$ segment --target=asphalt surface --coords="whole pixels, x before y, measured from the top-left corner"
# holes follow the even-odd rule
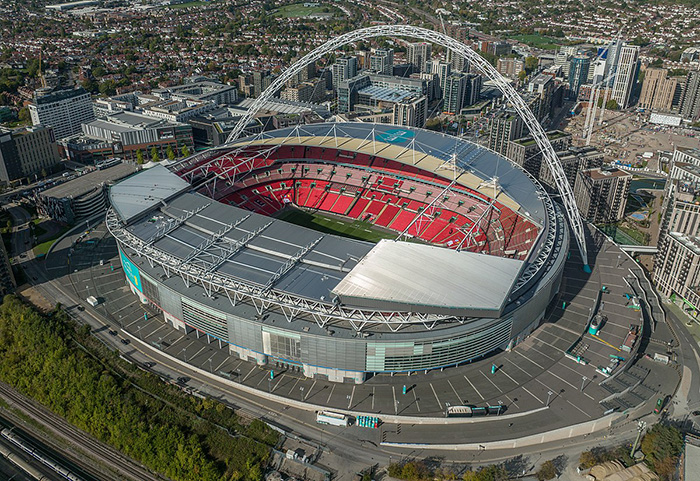
[[[486,443],[490,440],[521,437],[525,435],[600,417],[603,411],[598,401],[610,394],[598,385],[604,378],[595,372],[595,360],[585,367],[563,357],[563,353],[582,332],[600,286],[600,275],[610,290],[602,310],[622,317],[603,327],[605,338],[612,346],[592,340],[588,348],[590,357],[605,361],[607,350],[615,352],[631,320],[638,320],[640,314],[624,306],[626,300],[618,290],[628,288],[621,279],[629,272],[616,266],[608,272],[602,267],[612,265],[619,251],[603,252],[586,283],[581,283],[581,270],[574,257],[567,266],[561,296],[548,314],[546,323],[532,336],[510,353],[502,353],[481,363],[419,376],[377,376],[359,387],[337,384],[328,386],[284,372],[276,373],[274,381],[267,381],[270,372],[232,358],[214,342],[193,332],[186,334],[169,329],[153,309],[145,320],[143,307],[128,289],[117,260],[115,246],[102,227],[98,227],[82,245],[73,247],[70,264],[67,259],[70,247],[79,233],[58,244],[45,263],[45,270],[33,262],[24,262],[30,273],[37,272],[40,281],[48,274],[50,282],[40,282],[37,288],[48,298],[63,303],[74,316],[92,325],[96,335],[112,348],[121,350],[133,362],[156,364],[150,368],[167,380],[188,377],[187,388],[221,400],[303,437],[318,440],[326,449],[321,461],[329,465],[345,462],[359,464],[385,463],[408,456],[443,456],[446,461],[465,461],[464,455],[450,451],[439,451],[381,446],[381,442],[462,442],[471,438]],[[314,413],[290,407],[288,402],[271,402],[235,389],[235,382],[307,402],[335,402],[340,408],[363,412],[384,411],[389,415],[400,414],[444,416],[443,402],[472,402],[470,398],[489,404],[501,400],[509,409],[499,418],[453,426],[410,423],[388,424],[380,430],[322,427],[314,423]],[[557,453],[563,442],[549,442],[545,434],[539,444],[512,449],[473,450],[475,462],[486,462],[523,454]],[[634,428],[629,421],[620,423],[607,431],[567,440],[566,445],[583,447],[629,437]],[[95,295],[104,301],[96,309],[78,306],[89,295]],[[673,388],[678,379],[661,372],[658,378],[669,378],[668,386],[658,382],[658,392]],[[184,364],[185,355],[188,363],[198,364],[202,370],[197,371]],[[495,375],[489,374],[492,362],[500,367]],[[652,409],[641,404],[637,411],[642,414]],[[653,407],[657,391],[645,403]],[[404,382],[410,388],[406,395],[400,394]],[[452,382],[455,375],[463,377],[459,383]],[[660,367],[650,362],[650,369]],[[201,375],[208,370],[213,376]],[[567,306],[556,305],[566,300]]]

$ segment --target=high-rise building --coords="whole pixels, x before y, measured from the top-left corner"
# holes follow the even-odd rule
[[[393,49],[376,49],[370,58],[370,69],[377,73],[385,75],[393,75],[394,53]]]
[[[469,62],[465,57],[455,52],[448,48],[447,55],[447,62],[450,63],[453,70],[461,72],[468,72],[470,67]]]
[[[694,121],[700,118],[700,70],[696,70],[688,73],[688,74],[681,98],[679,108],[679,112],[684,119]]]
[[[580,87],[587,82],[589,67],[590,69],[590,58],[583,56],[577,56],[570,60],[569,74],[568,77],[570,93],[571,98],[575,99],[579,96]]]
[[[348,56],[339,58],[337,60],[332,66],[332,84],[334,89],[337,89],[340,82],[353,78],[357,76],[358,68],[358,63],[357,58]]]
[[[253,93],[254,97],[259,97],[265,89],[269,86],[269,82],[270,72],[267,70],[262,70],[258,71],[254,71],[252,76],[253,88]]]
[[[700,202],[700,149],[677,149],[672,160],[669,178],[664,192],[657,254],[654,259],[653,279],[660,293],[665,296],[685,304],[685,309],[697,317],[700,304],[700,291],[699,287],[700,263]]]
[[[605,224],[617,222],[623,218],[630,186],[632,175],[618,169],[606,169],[596,168],[579,171],[575,183],[574,192],[575,200],[583,218],[590,222],[597,224],[601,223]]]
[[[509,141],[505,156],[520,166],[531,174],[537,179],[540,174],[542,163],[542,153],[540,147],[531,136],[524,137]],[[569,148],[571,141],[571,136],[561,131],[557,130],[547,132],[547,136],[552,146],[556,152],[563,151]]]
[[[635,85],[639,69],[639,46],[623,45],[619,50],[619,54],[617,58],[617,63],[612,90],[611,98],[617,102],[619,108],[623,109],[628,107],[630,103],[630,98]]]
[[[396,125],[416,127],[423,128],[427,119],[428,103],[427,97],[423,95],[404,99],[394,104],[393,109],[393,124]]]
[[[504,76],[510,78],[516,78],[524,68],[524,62],[520,59],[508,57],[509,58],[500,58],[498,59],[496,68],[499,73]]]
[[[673,77],[667,77],[668,73],[666,69],[652,68],[647,68],[645,73],[639,100],[637,106],[641,108],[658,111],[667,112],[671,110],[676,91],[679,88],[678,79]]]
[[[76,89],[47,92],[42,89],[34,92],[33,102],[28,106],[33,125],[42,125],[48,127],[53,127],[55,138],[61,139],[81,132],[81,124],[95,119],[90,94],[81,87]]]
[[[482,83],[483,80],[481,75],[475,74],[467,74],[467,84],[465,97],[463,106],[469,106],[474,104],[478,102],[481,97]]]
[[[613,87],[619,62],[620,54],[621,50],[624,45],[624,41],[617,39],[609,44],[605,53],[605,62],[604,75],[603,75],[608,87]]]
[[[568,149],[556,152],[561,164],[567,181],[573,190],[578,172],[583,170],[603,167],[604,153],[593,147],[589,146],[585,147],[573,147],[569,146]],[[539,176],[536,176],[540,182],[549,192],[556,193],[557,187],[550,168],[546,163],[541,163]]]
[[[22,129],[12,130],[0,129],[0,182],[5,183],[28,177],[35,181],[34,176],[53,172],[60,161],[57,143],[52,128],[39,125]]]
[[[508,147],[510,141],[516,139],[521,138],[523,134],[524,125],[517,113],[509,111],[500,111],[489,123],[489,132],[488,147],[492,150],[506,156]]]
[[[433,60],[427,63],[427,65],[429,68],[429,72],[438,76],[439,80],[439,97],[444,97],[445,87],[447,78],[452,72],[452,64],[439,60]]]
[[[465,74],[456,72],[449,75],[445,80],[445,85],[443,99],[443,112],[447,114],[455,115],[459,114],[464,105],[464,100],[466,95],[467,83],[467,79]]]
[[[422,42],[418,43],[409,43],[407,51],[407,59],[408,63],[412,64],[417,71],[421,73],[426,72],[426,63],[431,60],[432,52],[432,47],[431,43]]]

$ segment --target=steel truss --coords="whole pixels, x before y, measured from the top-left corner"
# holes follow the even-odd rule
[[[588,269],[587,252],[582,220],[575,202],[573,191],[567,180],[560,162],[544,130],[518,93],[498,72],[491,64],[466,45],[442,33],[424,28],[406,25],[381,25],[359,29],[336,37],[307,54],[283,72],[260,95],[241,118],[227,139],[228,144],[234,142],[266,102],[303,68],[310,63],[319,60],[328,54],[348,44],[376,37],[407,37],[419,39],[440,45],[467,59],[485,75],[492,80],[524,121],[538,145],[551,172],[562,199],[565,210],[578,245],[584,268]]]
[[[188,289],[193,283],[202,286],[209,297],[218,294],[226,295],[233,307],[242,301],[253,305],[259,315],[274,307],[282,312],[288,322],[303,316],[316,322],[319,327],[326,328],[335,323],[349,323],[357,332],[375,325],[386,325],[391,331],[395,332],[406,326],[421,324],[429,331],[441,323],[464,323],[471,318],[401,311],[379,311],[347,308],[334,301],[317,301],[301,297],[269,287],[246,283],[219,273],[215,270],[266,228],[269,224],[263,226],[237,242],[228,249],[227,253],[218,256],[218,260],[212,264],[205,262],[193,262],[194,257],[184,262],[168,253],[147,242],[140,239],[125,228],[114,210],[110,208],[106,217],[106,225],[111,234],[118,242],[122,250],[129,249],[148,262],[152,268],[161,266],[166,277],[174,275],[180,276]],[[311,243],[291,257],[289,262],[298,262],[305,254],[307,248],[312,248]],[[219,240],[209,246],[221,244],[223,237],[219,235]],[[197,254],[201,256],[203,250]]]

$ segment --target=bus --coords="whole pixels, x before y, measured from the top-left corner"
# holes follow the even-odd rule
[[[472,417],[472,408],[469,406],[447,406],[447,417]]]
[[[345,427],[349,426],[350,420],[348,416],[340,413],[336,413],[328,411],[320,411],[316,413],[316,423],[322,424]]]

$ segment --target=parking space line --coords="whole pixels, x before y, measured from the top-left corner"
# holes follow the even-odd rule
[[[503,393],[503,392],[500,387],[495,384],[483,371],[478,371],[501,393]]]
[[[373,411],[374,409],[374,400],[376,396],[375,395],[375,387],[373,387],[372,390],[372,400],[371,407]]]
[[[593,417],[581,409],[573,403],[567,399],[565,399],[569,404],[581,412],[589,418]]]
[[[329,394],[326,402],[329,403],[332,395],[335,388],[335,384],[333,384],[331,390]]]
[[[392,391],[394,402],[394,407],[396,413],[398,409],[398,408],[396,396],[395,390],[395,386],[393,384],[392,387]]]
[[[429,383],[429,384],[434,395],[436,399],[439,409],[441,409],[442,405],[432,384],[433,383]]]
[[[482,400],[486,400],[471,382],[467,377],[465,374],[464,376],[463,376],[474,390],[479,396]]]
[[[544,402],[527,389],[525,386],[521,386],[525,392],[526,392],[538,401],[543,404],[544,404]]]
[[[241,382],[243,383],[253,372],[256,368],[257,366],[254,365],[251,369],[246,375]]]
[[[418,401],[417,395],[416,392],[416,388],[412,389],[413,395],[414,393],[414,398],[416,406],[419,412],[421,411],[420,408]]]
[[[216,371],[219,371],[223,365],[228,359],[227,357],[217,366]]]
[[[164,328],[165,328],[165,324],[159,324],[158,327],[149,334],[146,335],[147,338],[150,337],[160,330]]]
[[[274,392],[282,381],[284,379],[285,375],[286,374],[282,374],[279,378],[277,382],[273,388],[272,386],[272,392]]]
[[[204,346],[193,355],[190,359],[191,360],[195,359],[199,354],[207,348],[207,346]]]
[[[519,383],[512,378],[509,374],[507,374],[503,368],[501,368],[497,371],[500,372],[501,372],[509,378],[514,384],[519,385]]]
[[[519,409],[519,407],[515,401],[514,399],[507,395],[505,395],[506,399],[508,399],[508,401],[514,405]]]
[[[462,399],[459,395],[449,379],[447,379],[448,384],[449,384],[456,396],[460,404],[462,403]]]
[[[538,363],[534,361],[526,356],[517,351],[512,351],[514,352],[521,356],[523,358],[534,364],[542,370],[544,371],[546,369]]]
[[[303,400],[305,401],[313,390],[317,382],[318,381],[314,380],[312,385],[309,390],[308,390],[304,396]]]
[[[354,397],[356,386],[357,385],[353,385],[353,388],[350,397],[348,407],[349,410],[352,405],[352,402]]]

